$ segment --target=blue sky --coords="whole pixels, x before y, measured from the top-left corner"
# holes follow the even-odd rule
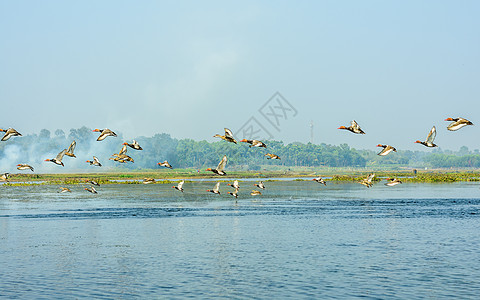
[[[44,128],[51,130],[77,128],[85,125],[92,128],[110,128],[130,138],[164,132],[178,138],[214,141],[213,135],[227,127],[236,132],[253,116],[276,140],[308,142],[310,138],[310,121],[314,123],[314,142],[334,144],[347,143],[355,148],[372,149],[379,143],[392,145],[400,149],[425,149],[413,141],[424,140],[432,125],[437,125],[437,143],[444,149],[457,149],[464,144],[471,149],[480,149],[479,131],[480,119],[480,34],[479,1],[295,1],[205,1],[201,2],[185,1],[1,1],[0,6],[0,69],[1,127],[13,127],[24,134],[37,133]],[[258,111],[277,91],[297,110],[275,128]],[[466,117],[476,124],[456,132],[447,132],[445,117]],[[337,130],[339,126],[348,124],[354,118],[368,134],[360,136]]]

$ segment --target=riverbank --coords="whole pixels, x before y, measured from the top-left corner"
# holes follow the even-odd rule
[[[189,169],[177,169],[172,170],[145,171],[125,172],[80,173],[68,174],[23,174],[25,173],[10,174],[9,181],[2,184],[13,186],[26,185],[71,184],[83,184],[90,180],[94,180],[101,184],[137,184],[142,183],[144,178],[154,178],[157,183],[169,183],[184,179],[188,181],[190,179],[194,180],[199,179],[227,181],[235,179],[244,179],[255,178],[272,180],[286,178],[291,178],[297,180],[310,180],[315,177],[323,177],[328,181],[357,181],[361,180],[371,173],[375,173],[375,181],[387,178],[398,178],[404,182],[429,182],[427,183],[439,182],[480,181],[480,171],[476,170],[438,170],[418,171],[414,172],[410,170],[382,171],[348,170],[341,169],[337,170],[323,170],[320,172],[310,170],[290,171],[247,171],[229,172],[226,177],[213,175]]]

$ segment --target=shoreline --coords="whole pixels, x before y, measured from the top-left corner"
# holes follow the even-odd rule
[[[192,172],[191,170],[180,169],[180,170],[171,171],[163,170],[159,171],[131,172],[121,172],[76,173],[38,174],[19,173],[11,174],[8,182],[0,182],[1,185],[11,186],[86,184],[86,180],[94,180],[101,184],[142,184],[144,178],[155,178],[155,184],[162,183],[172,183],[181,180],[190,180],[229,181],[247,179],[253,179],[274,181],[276,179],[289,178],[290,180],[303,181],[308,181],[319,176],[323,178],[327,181],[340,182],[356,182],[362,180],[371,173],[375,173],[374,181],[379,181],[388,178],[399,178],[402,182],[429,183],[472,182],[480,181],[480,170],[433,170],[412,172],[404,170],[390,171],[374,170],[370,171],[360,170],[337,170],[340,172],[331,172],[335,170],[329,170],[325,172],[285,171],[248,171],[230,172],[225,176],[212,175],[203,173]]]

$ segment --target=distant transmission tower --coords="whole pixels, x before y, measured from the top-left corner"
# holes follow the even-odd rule
[[[313,145],[314,141],[314,126],[313,121],[310,121],[310,141]]]

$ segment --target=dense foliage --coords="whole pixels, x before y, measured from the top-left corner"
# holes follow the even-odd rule
[[[138,137],[137,140],[145,150],[137,151],[129,148],[128,154],[134,158],[135,163],[120,164],[108,159],[114,153],[118,153],[124,140],[121,134],[117,131],[118,137],[109,137],[100,143],[96,141],[97,134],[87,127],[77,129],[71,129],[68,135],[62,130],[56,130],[53,135],[47,129],[42,129],[39,134],[32,134],[19,137],[14,137],[7,141],[0,143],[0,167],[4,168],[7,162],[9,167],[16,163],[44,164],[44,159],[52,158],[75,139],[77,143],[76,160],[69,159],[69,165],[77,168],[89,168],[85,161],[96,155],[105,166],[132,169],[150,169],[157,168],[156,162],[167,160],[176,168],[194,168],[198,169],[216,166],[225,153],[228,158],[228,168],[239,170],[257,170],[266,165],[276,165],[288,167],[302,166],[315,167],[323,166],[330,167],[396,167],[409,166],[413,167],[456,168],[480,168],[480,154],[478,150],[471,152],[464,146],[458,152],[444,151],[437,149],[430,153],[421,151],[399,151],[385,157],[379,157],[373,150],[358,150],[350,148],[347,144],[338,145],[291,143],[286,145],[280,141],[267,141],[268,148],[249,148],[247,144],[242,143],[236,144],[214,139],[210,141],[197,141],[190,139],[176,139],[167,134],[157,134],[151,137]],[[268,160],[265,153],[273,153],[280,156],[282,160]]]

